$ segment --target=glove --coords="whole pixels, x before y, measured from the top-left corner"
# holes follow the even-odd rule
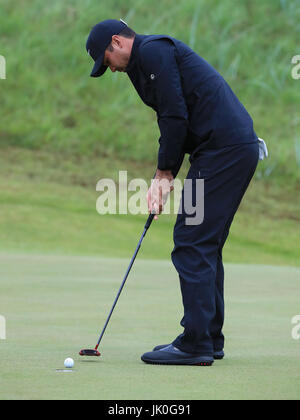
[[[259,144],[259,160],[263,160],[268,157],[268,150],[266,144],[264,140],[260,138],[258,138]]]

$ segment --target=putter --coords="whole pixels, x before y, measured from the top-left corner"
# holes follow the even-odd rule
[[[112,307],[110,312],[108,316],[101,334],[99,339],[94,349],[82,349],[79,353],[80,356],[94,356],[98,357],[102,354],[98,351],[98,348],[110,319],[117,302],[124,286],[130,271],[132,267],[146,233],[150,226],[154,218],[155,214],[150,214],[146,223],[144,227],[144,230],[142,235],[140,239],[134,254],[131,260],[128,268],[125,275],[119,290]]]

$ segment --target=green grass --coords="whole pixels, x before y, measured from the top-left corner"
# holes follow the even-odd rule
[[[299,9],[295,0],[254,0],[237,3],[233,0],[204,2],[196,0],[175,2],[154,0],[151,4],[145,0],[105,2],[102,6],[88,0],[53,1],[47,5],[40,0],[33,0],[29,8],[25,1],[19,0],[13,4],[7,0],[2,0],[0,7],[0,54],[5,56],[7,65],[7,80],[0,80],[0,204],[0,249],[10,252],[43,253],[70,255],[99,255],[128,257],[135,244],[144,220],[144,216],[99,216],[95,210],[97,181],[103,177],[117,179],[119,170],[128,170],[129,178],[137,177],[150,180],[155,170],[158,132],[155,114],[141,102],[126,76],[122,74],[107,74],[100,81],[88,77],[92,64],[84,49],[85,40],[92,25],[99,20],[112,17],[123,17],[138,33],[168,33],[186,42],[221,72],[253,116],[257,133],[268,141],[270,158],[259,164],[255,178],[235,219],[224,254],[225,261],[288,265],[299,265],[299,197],[300,163],[298,127],[299,123],[298,113],[299,91],[291,75],[291,57],[297,53],[299,28]],[[168,258],[172,248],[172,227],[175,217],[162,216],[154,228],[145,253],[149,258]],[[183,179],[187,169],[186,162],[179,176]]]
[[[261,165],[261,177],[266,179],[270,177],[296,184],[300,180],[299,161],[299,120],[298,113],[299,95],[298,82],[291,77],[292,66],[291,59],[298,51],[300,9],[297,0],[249,0],[238,3],[234,0],[218,1],[181,0],[175,4],[169,0],[138,0],[117,0],[99,5],[89,0],[53,1],[47,4],[39,0],[32,0],[29,8],[26,1],[2,0],[0,7],[0,54],[5,56],[7,64],[7,80],[0,80],[0,146],[13,146],[54,151],[72,156],[94,156],[127,159],[155,164],[159,135],[154,112],[142,104],[126,74],[106,74],[104,78],[96,80],[89,77],[92,63],[85,50],[85,41],[92,26],[99,21],[108,18],[123,18],[139,33],[167,33],[186,42],[213,65],[225,78],[252,115],[258,135],[266,139],[270,150],[270,159]]]
[[[291,318],[298,312],[300,249],[300,186],[299,82],[291,78],[291,59],[298,51],[300,9],[297,0],[198,1],[142,0],[114,1],[99,5],[89,0],[54,0],[47,4],[41,0],[32,0],[30,6],[23,0],[2,0],[0,7],[0,54],[6,58],[6,80],[0,80],[0,269],[1,279],[0,312],[7,320],[7,341],[0,341],[0,399],[76,399],[80,398],[123,399],[299,399],[299,342],[291,339]],[[146,366],[139,361],[141,353],[178,335],[178,322],[181,317],[181,299],[175,271],[170,262],[175,215],[161,217],[151,227],[103,345],[103,357],[97,362],[81,362],[76,355],[81,346],[93,345],[143,229],[146,215],[98,215],[96,211],[96,183],[103,178],[118,179],[118,170],[128,170],[128,179],[143,178],[149,183],[155,169],[159,134],[155,114],[141,102],[125,74],[106,74],[102,80],[90,79],[91,62],[85,51],[85,41],[91,27],[103,18],[124,18],[139,33],[167,33],[187,43],[212,64],[224,76],[252,116],[257,133],[267,141],[270,157],[259,164],[254,178],[235,218],[225,247],[227,311],[226,332],[226,359],[205,370]],[[55,373],[68,355],[76,358],[75,373],[68,375]],[[186,159],[178,178],[183,180],[189,167]]]
[[[181,298],[177,276],[170,262],[137,260],[103,339],[101,347],[102,358],[95,360],[84,360],[77,355],[80,348],[95,345],[128,263],[127,259],[120,259],[8,255],[1,253],[0,258],[1,286],[0,307],[7,323],[7,340],[0,340],[0,399],[95,399],[106,400],[173,399],[299,399],[300,385],[299,341],[291,339],[292,317],[299,312],[298,298],[300,290],[299,277],[299,268],[237,265],[226,264],[226,320],[224,332],[226,336],[225,359],[214,363],[211,368],[172,366],[163,367],[144,365],[140,360],[140,355],[156,345],[168,342],[181,332],[179,324],[182,314]],[[63,369],[63,362],[66,357],[73,357],[75,361],[74,373],[70,374],[57,373],[55,369]]]

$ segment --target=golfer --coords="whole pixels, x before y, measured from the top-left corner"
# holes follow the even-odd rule
[[[191,189],[189,193],[195,206],[204,205],[204,216],[200,223],[187,223],[187,218],[192,219],[182,205],[174,229],[174,248],[172,252],[172,261],[179,275],[184,311],[182,322],[183,332],[169,344],[161,345],[142,355],[142,360],[149,364],[211,365],[213,361],[224,357],[224,336],[222,331],[224,320],[224,298],[223,294],[224,272],[222,257],[222,250],[229,233],[231,223],[257,166],[258,161],[268,155],[264,141],[258,138],[254,130],[251,117],[223,78],[212,66],[181,41],[166,35],[138,35],[121,20],[105,20],[92,28],[86,44],[87,52],[95,61],[91,77],[101,77],[109,67],[112,72],[126,72],[142,101],[156,112],[160,132],[158,158],[156,173],[147,197],[149,212],[161,213],[167,196],[172,189],[172,184],[182,164],[185,154],[189,154],[190,168],[186,178]],[[204,202],[196,203],[196,192],[197,180],[204,180]],[[187,193],[185,186],[182,192],[182,203]]]

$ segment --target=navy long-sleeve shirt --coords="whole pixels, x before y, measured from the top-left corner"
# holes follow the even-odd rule
[[[126,71],[143,102],[155,110],[160,131],[158,159],[158,168],[162,170],[171,170],[176,177],[186,152],[192,154],[205,147],[222,147],[243,142],[251,142],[257,138],[251,117],[221,75],[209,64],[184,43],[166,35],[137,35],[133,44],[130,60]]]

